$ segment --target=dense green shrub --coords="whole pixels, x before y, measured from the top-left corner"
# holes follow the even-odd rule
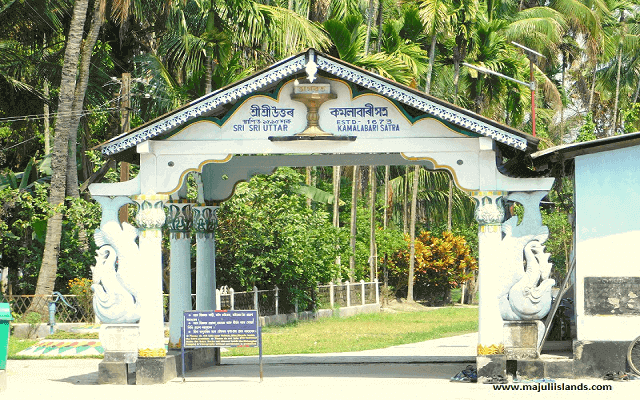
[[[249,290],[255,285],[262,289],[270,289],[277,285],[282,290],[281,294],[284,299],[305,306],[311,303],[310,289],[315,287],[317,283],[326,283],[342,274],[334,262],[338,253],[337,231],[331,224],[330,216],[326,211],[306,207],[306,198],[296,193],[295,188],[303,181],[303,176],[290,168],[280,168],[271,175],[261,175],[254,177],[248,182],[238,184],[234,196],[223,203],[218,213],[218,226],[216,243],[217,280],[220,285],[227,285],[239,290]]]

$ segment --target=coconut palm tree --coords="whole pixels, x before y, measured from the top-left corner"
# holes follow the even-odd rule
[[[468,46],[472,37],[472,33],[479,9],[479,0],[453,0],[451,6],[452,11],[451,20],[451,26],[454,33],[454,42],[452,60],[454,67],[454,91],[453,104],[458,104],[458,99],[460,69],[460,65],[466,57]]]
[[[455,223],[466,224],[472,223],[473,203],[469,196],[454,185],[451,189],[451,201],[449,201],[449,184],[453,181],[448,173],[444,171],[431,171],[421,168],[418,175],[419,186],[417,198],[417,219],[422,221],[426,229],[431,229],[448,223],[449,204],[451,204],[451,218]],[[392,206],[400,205],[411,190],[410,185],[414,178],[414,173],[409,170],[408,174],[401,173],[390,180]],[[396,216],[396,223],[399,227],[401,216]]]
[[[60,87],[58,112],[59,116],[56,120],[54,130],[56,132],[51,160],[53,173],[51,182],[49,202],[54,210],[54,214],[48,219],[43,258],[35,292],[36,297],[50,295],[53,290],[56,278],[58,254],[62,232],[63,211],[59,208],[63,205],[66,191],[70,131],[73,122],[71,117],[76,99],[76,79],[83,36],[83,30],[88,12],[89,0],[77,0],[74,5],[66,46]],[[29,310],[43,314],[47,312],[47,301],[34,302]]]
[[[331,41],[329,51],[332,55],[352,64],[372,71],[384,77],[409,85],[416,81],[412,72],[416,68],[411,64],[416,61],[404,56],[399,52],[387,53],[384,44],[381,53],[365,54],[364,49],[366,34],[366,26],[361,15],[350,14],[342,20],[334,19],[327,20],[323,25]]]
[[[255,66],[259,67],[273,60],[284,58],[307,47],[324,48],[329,41],[319,27],[290,9],[248,0],[223,1],[219,0],[188,0],[177,4],[171,9],[167,21],[168,30],[161,38],[158,54],[147,54],[137,60],[146,77],[153,77],[160,86],[167,88],[169,94],[186,95],[190,98],[196,97],[248,75]],[[178,86],[190,88],[188,95]]]
[[[426,76],[425,93],[429,94],[431,89],[432,73],[435,60],[435,49],[438,36],[443,36],[448,34],[450,30],[451,13],[450,2],[446,0],[422,0],[419,5],[419,13],[425,28],[425,32],[430,38],[429,62]]]

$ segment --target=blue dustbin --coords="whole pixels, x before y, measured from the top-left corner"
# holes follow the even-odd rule
[[[0,303],[0,370],[5,370],[8,352],[8,343],[10,328],[10,321],[13,320],[10,307],[8,303]]]

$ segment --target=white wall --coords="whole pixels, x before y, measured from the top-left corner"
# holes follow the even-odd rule
[[[576,298],[577,328],[578,340],[622,341],[631,340],[640,334],[640,316],[618,315],[585,315],[584,282],[585,277],[619,277],[640,276],[640,259],[637,254],[640,247],[640,146],[575,157],[576,210]]]

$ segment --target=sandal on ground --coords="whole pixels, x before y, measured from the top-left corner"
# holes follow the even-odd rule
[[[473,383],[477,382],[477,373],[476,368],[469,364],[465,369],[460,372],[450,379],[450,381],[455,382],[464,382]]]
[[[622,371],[617,371],[619,372],[610,372],[606,373],[603,377],[604,380],[621,381],[627,381],[630,379],[629,375]]]
[[[504,384],[508,383],[508,382],[507,378],[502,375],[497,374],[487,378],[484,382],[486,384]]]

